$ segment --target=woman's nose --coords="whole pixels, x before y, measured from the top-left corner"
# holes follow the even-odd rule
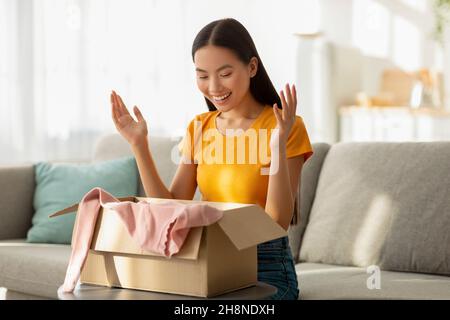
[[[222,86],[220,81],[221,80],[216,77],[211,77],[209,84],[209,92],[218,93],[216,92],[221,92]]]

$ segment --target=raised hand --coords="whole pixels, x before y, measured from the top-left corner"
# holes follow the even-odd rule
[[[295,121],[297,103],[296,90],[295,85],[292,85],[292,90],[287,83],[285,87],[286,92],[286,96],[282,89],[280,92],[280,97],[282,105],[281,111],[275,103],[273,106],[273,111],[276,117],[277,121],[278,136],[280,145],[285,145],[287,141],[290,131]],[[275,143],[275,141],[271,141],[271,144]]]
[[[137,106],[134,106],[133,110],[136,117],[138,121],[136,122],[128,111],[120,96],[113,90],[110,97],[111,102],[112,116],[113,121],[118,132],[132,145],[138,145],[143,142],[146,142],[147,137],[148,133],[147,125],[145,120]]]

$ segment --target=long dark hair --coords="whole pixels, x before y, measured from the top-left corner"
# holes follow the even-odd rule
[[[201,29],[194,40],[192,48],[192,58],[194,62],[195,51],[207,45],[214,45],[231,49],[244,64],[248,64],[252,57],[256,57],[258,61],[257,73],[250,80],[250,92],[257,101],[265,105],[267,104],[271,106],[276,103],[281,109],[281,100],[268,75],[260,58],[255,45],[248,31],[241,23],[234,19],[230,18],[226,18],[211,22]],[[209,111],[215,111],[217,107],[205,97],[205,100],[208,107]]]
[[[197,50],[207,45],[214,45],[231,49],[244,64],[248,64],[252,57],[256,57],[258,61],[257,73],[250,80],[250,92],[257,101],[263,104],[272,106],[276,103],[279,109],[283,108],[282,107],[280,98],[267,73],[258,53],[255,45],[248,31],[241,23],[234,19],[230,18],[226,18],[211,22],[201,29],[194,40],[192,48],[192,59],[194,62],[194,56]],[[296,195],[295,199],[293,216],[290,225],[298,225],[298,199]],[[209,111],[214,111],[218,109],[205,96],[205,100],[208,107]]]

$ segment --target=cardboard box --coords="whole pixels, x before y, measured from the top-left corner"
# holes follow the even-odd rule
[[[258,205],[201,201],[222,211],[224,216],[218,221],[210,226],[192,228],[179,252],[170,258],[142,250],[129,235],[119,216],[111,209],[101,207],[98,218],[90,250],[80,278],[81,283],[100,285],[204,297],[210,297],[254,285],[257,281],[257,244],[286,236],[286,231],[280,226]],[[175,201],[183,203],[195,203],[200,201],[175,200],[135,197],[123,197],[119,201],[146,201],[152,203],[160,201]],[[51,215],[52,217],[77,211],[78,203]]]

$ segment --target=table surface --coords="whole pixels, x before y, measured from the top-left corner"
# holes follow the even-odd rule
[[[128,289],[82,284],[78,284],[72,293],[65,293],[58,289],[58,299],[65,300],[206,300],[261,300],[277,293],[277,288],[269,284],[261,282],[257,282],[257,284],[253,286],[241,289],[210,298],[197,297],[182,295],[163,293],[148,291]]]

